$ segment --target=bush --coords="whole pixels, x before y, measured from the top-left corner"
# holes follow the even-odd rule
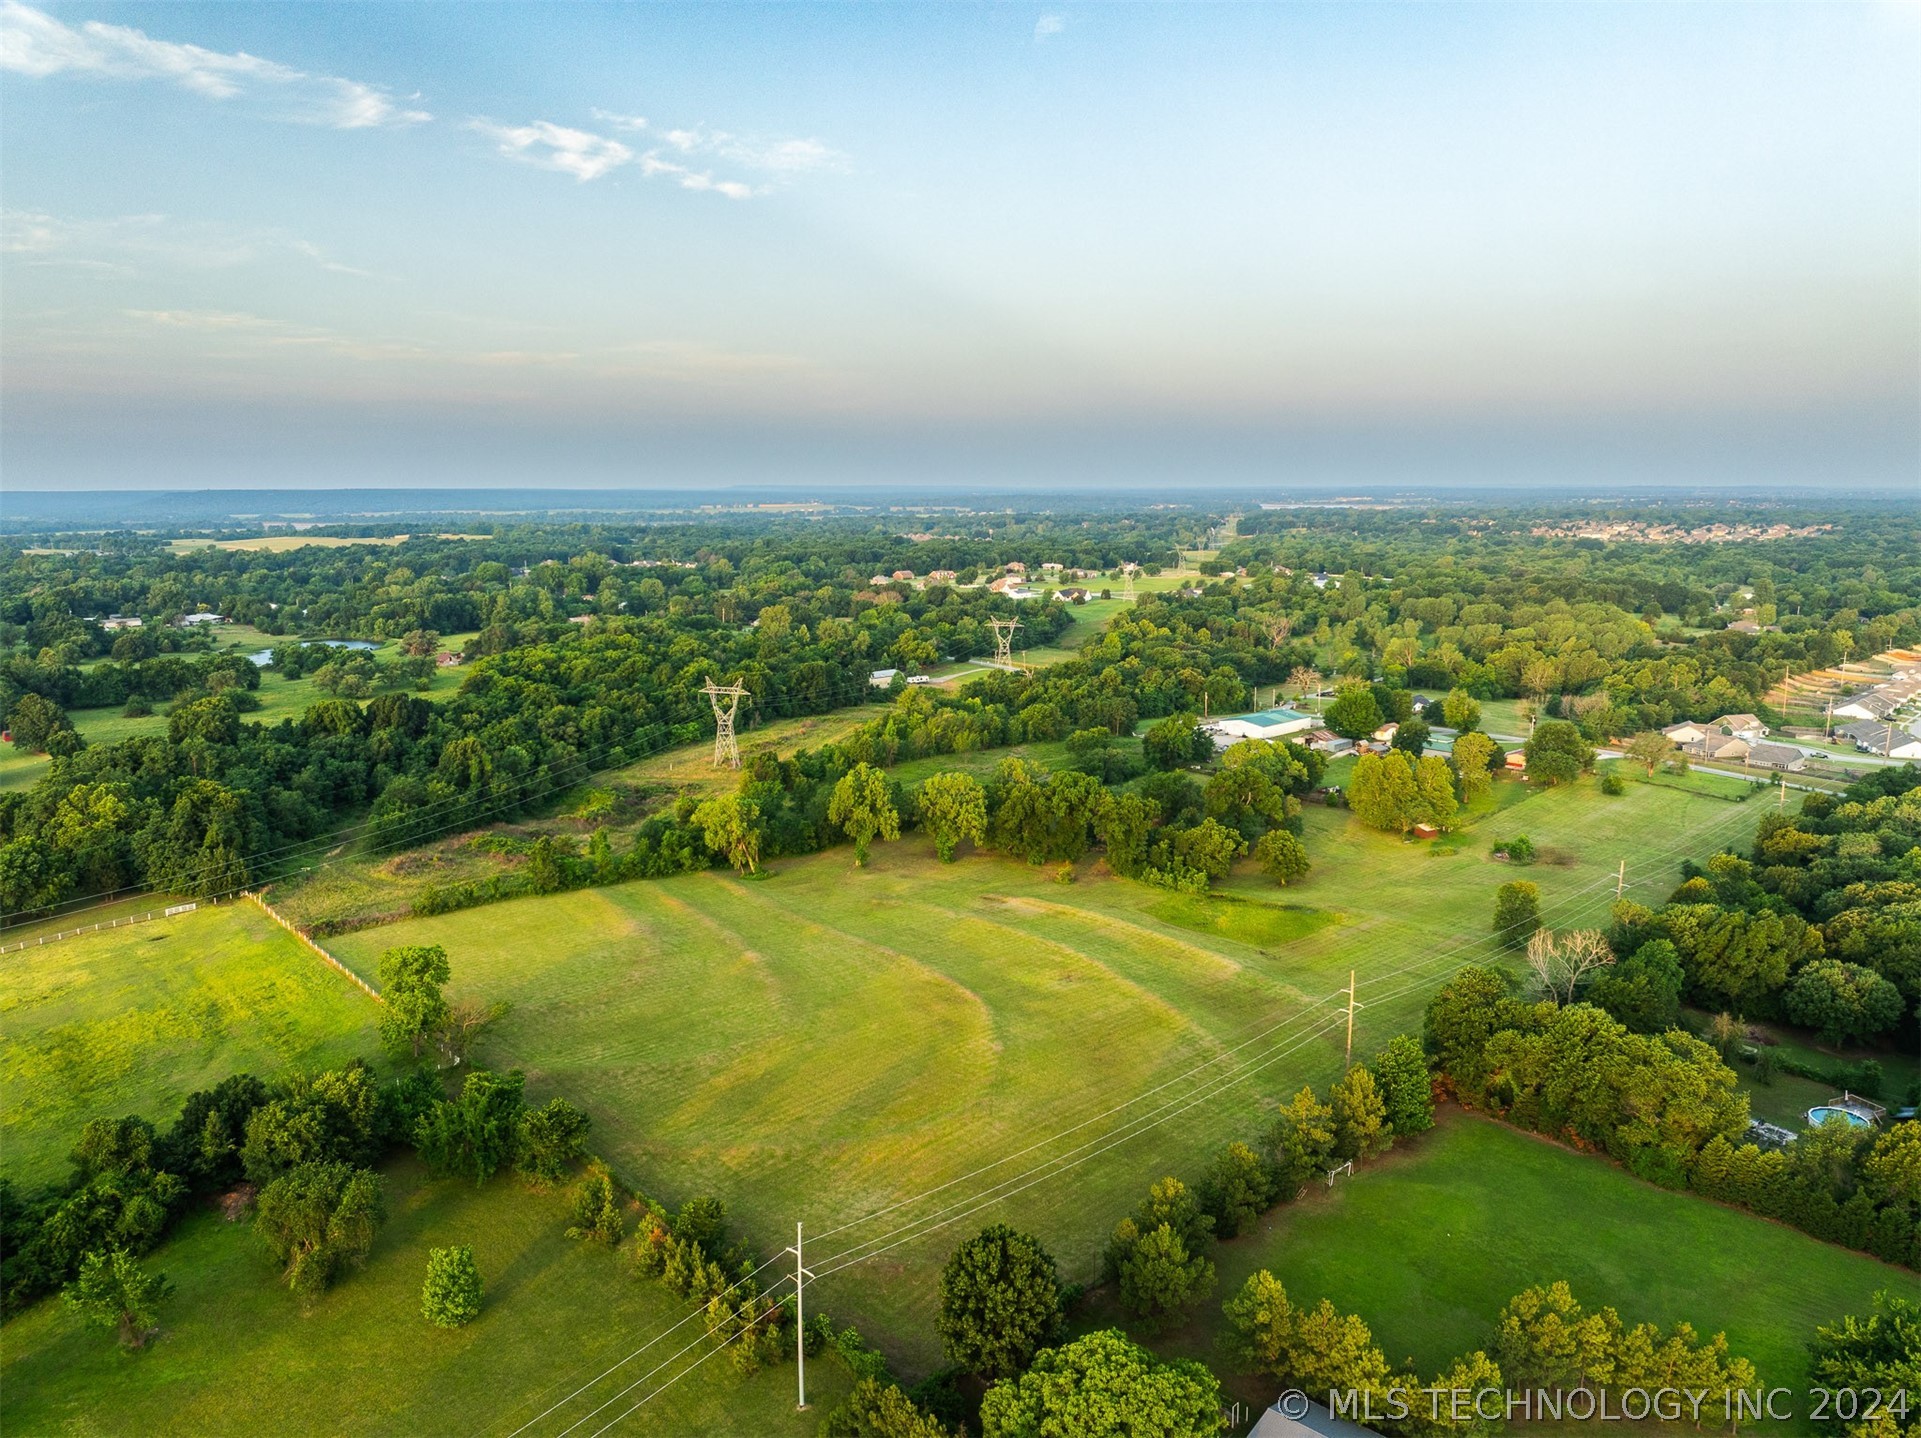
[[[1619,796],[1625,793],[1626,786],[1624,781],[1614,769],[1610,768],[1601,775],[1599,787],[1602,793],[1609,796]]]
[[[1541,926],[1538,886],[1529,881],[1511,881],[1501,885],[1497,892],[1492,930],[1508,948],[1522,948]]]
[[[482,1301],[482,1281],[470,1246],[430,1249],[422,1299],[423,1316],[431,1323],[446,1328],[460,1327],[479,1315]]]

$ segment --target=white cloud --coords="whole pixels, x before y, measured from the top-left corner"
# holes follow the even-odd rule
[[[1066,26],[1066,20],[1064,16],[1056,14],[1042,14],[1037,21],[1034,30],[1034,39],[1038,42],[1062,33]]]
[[[163,214],[143,214],[81,220],[36,211],[0,210],[0,252],[20,263],[81,268],[130,274],[143,268],[217,270],[258,263],[270,263],[291,255],[325,272],[374,279],[371,272],[335,260],[316,244],[276,229],[241,229],[213,222],[177,220]]]
[[[623,143],[604,136],[543,121],[517,126],[505,126],[483,119],[470,120],[470,128],[495,140],[501,155],[574,176],[578,182],[591,181],[635,160],[635,152]]]
[[[75,28],[19,0],[0,0],[0,70],[38,78],[70,73],[110,79],[167,81],[214,101],[269,95],[285,105],[278,118],[340,129],[358,129],[419,123],[432,118],[426,112],[402,106],[385,90],[353,80],[311,73],[243,52],[224,53],[191,44],[156,39],[137,29],[90,20]]]
[[[716,148],[705,132],[682,130],[663,132],[661,144],[639,151],[612,137],[544,121],[511,127],[478,117],[470,122],[470,128],[493,139],[502,156],[574,176],[580,182],[595,180],[631,164],[646,178],[661,178],[688,190],[714,193],[732,199],[746,199],[757,193],[754,187],[740,180],[718,177],[711,171],[667,157],[667,153],[686,155]],[[594,111],[603,123],[618,124],[633,133],[648,128],[645,119]]]

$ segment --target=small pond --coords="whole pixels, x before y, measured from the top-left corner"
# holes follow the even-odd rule
[[[380,646],[375,642],[355,639],[351,640],[322,639],[298,641],[305,645],[320,645],[360,651],[376,651]],[[272,649],[263,649],[247,656],[256,666],[265,667],[272,663]]]

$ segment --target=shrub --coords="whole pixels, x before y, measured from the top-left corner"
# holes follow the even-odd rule
[[[482,1281],[470,1246],[430,1249],[422,1297],[422,1313],[430,1323],[447,1328],[461,1327],[479,1315],[482,1299]]]

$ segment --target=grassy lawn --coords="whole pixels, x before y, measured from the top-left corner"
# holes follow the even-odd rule
[[[1564,860],[1532,867],[1550,923],[1598,922],[1613,897],[1616,860],[1627,858],[1630,895],[1656,902],[1672,889],[1679,860],[1746,837],[1744,809],[1645,786],[1608,800],[1589,783],[1543,792],[1516,784],[1516,803],[1491,809],[1451,857],[1364,829],[1346,813],[1310,807],[1306,819],[1315,872],[1283,893],[1248,867],[1227,882],[1228,893],[1272,905],[1252,923],[1164,908],[1171,896],[1084,865],[1077,884],[985,854],[940,866],[920,837],[878,846],[869,870],[854,872],[845,849],[785,863],[762,881],[709,873],[507,903],[339,936],[329,946],[365,973],[393,943],[444,943],[453,959],[456,992],[510,1002],[510,1012],[482,1043],[486,1062],[515,1065],[590,1109],[601,1147],[628,1178],[673,1203],[700,1191],[725,1197],[760,1246],[777,1247],[797,1218],[823,1234],[823,1271],[843,1245],[885,1234],[907,1241],[822,1286],[822,1302],[880,1336],[909,1373],[934,1367],[933,1275],[959,1235],[999,1217],[1042,1234],[1075,1278],[1092,1278],[1102,1235],[1155,1173],[1194,1173],[1221,1141],[1256,1129],[1268,1100],[1339,1072],[1338,1035],[1316,1032],[1352,968],[1361,974],[1357,1043],[1364,1051],[1417,1024],[1428,991],[1460,962],[1494,957],[1483,935],[1505,867],[1485,860],[1487,839],[1524,831]],[[1155,1090],[1154,1103],[1200,1096],[1206,1077],[1244,1077],[1163,1126],[1130,1138],[1110,1108]],[[1087,1158],[1063,1178],[1048,1178],[973,1213],[942,1212],[944,1205],[1052,1156]],[[947,1218],[954,1224],[917,1236],[899,1224]],[[1090,1155],[1077,1146],[1111,1138],[1115,1147]]]
[[[1868,1308],[1875,1291],[1912,1292],[1914,1275],[1745,1213],[1641,1182],[1609,1163],[1455,1110],[1432,1133],[1331,1189],[1313,1186],[1305,1198],[1276,1210],[1258,1230],[1217,1249],[1218,1299],[1230,1296],[1253,1271],[1266,1267],[1280,1277],[1293,1300],[1311,1304],[1323,1297],[1364,1317],[1391,1363],[1412,1362],[1425,1377],[1472,1347],[1492,1347],[1496,1319],[1508,1299],[1527,1286],[1565,1278],[1585,1307],[1615,1306],[1625,1322],[1692,1323],[1703,1335],[1725,1330],[1732,1351],[1754,1361],[1762,1385],[1801,1389],[1807,1381],[1805,1346],[1817,1325]],[[1218,1301],[1205,1304],[1191,1324],[1156,1341],[1164,1351],[1210,1357],[1221,1318]],[[1249,1401],[1270,1402],[1274,1392],[1256,1381],[1244,1391]],[[1102,1294],[1088,1323],[1108,1316]]]
[[[388,1218],[365,1269],[346,1278],[304,1315],[249,1229],[207,1211],[194,1216],[150,1262],[178,1285],[159,1338],[144,1352],[122,1356],[106,1333],[84,1328],[62,1302],[46,1301],[8,1325],[3,1368],[8,1434],[117,1435],[491,1435],[502,1438],[690,1312],[657,1283],[634,1280],[606,1249],[565,1239],[565,1197],[529,1191],[507,1176],[485,1186],[431,1181],[410,1161],[388,1170]],[[826,1358],[807,1366],[812,1413],[796,1414],[791,1362],[742,1379],[721,1355],[620,1423],[621,1434],[810,1434],[851,1384],[843,1366]],[[458,1331],[433,1328],[420,1315],[420,1288],[430,1246],[471,1245],[487,1289],[482,1315]],[[527,1438],[550,1438],[698,1336],[697,1321],[668,1336],[582,1399],[527,1429]],[[589,1433],[708,1353],[704,1340],[576,1432]]]
[[[242,1070],[268,1075],[293,1066],[319,1067],[376,1052],[373,1002],[250,905],[236,904],[70,939],[0,957],[0,1109],[6,1114],[4,1174],[28,1184],[64,1177],[66,1157],[83,1123],[94,1117],[136,1114],[165,1124],[186,1094]]]

